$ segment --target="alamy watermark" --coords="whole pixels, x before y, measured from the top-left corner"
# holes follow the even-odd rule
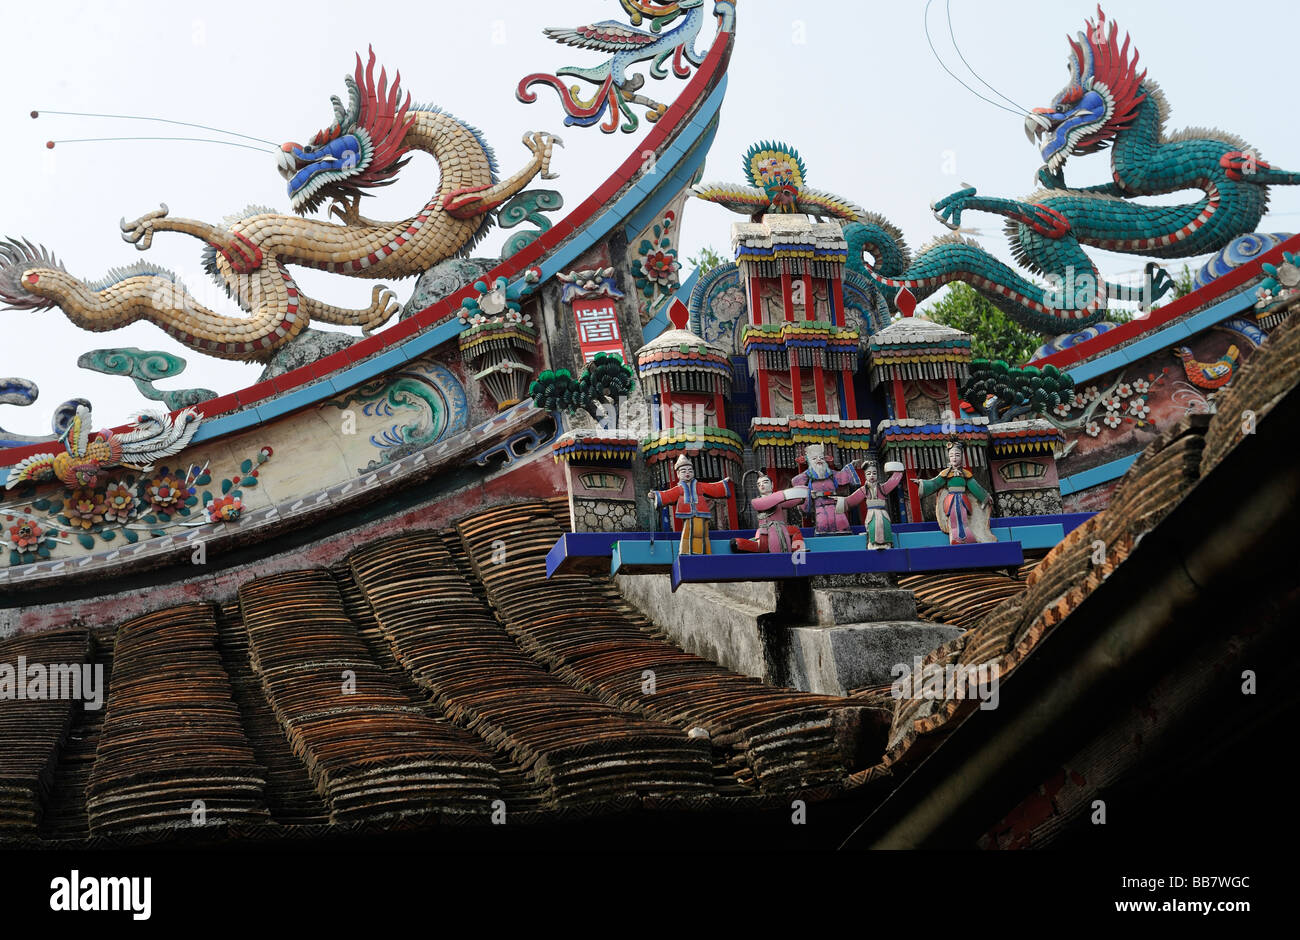
[[[152,878],[148,876],[84,876],[74,868],[68,876],[51,879],[50,909],[61,912],[94,911],[113,911],[130,912],[136,921],[150,919]]]
[[[15,663],[0,662],[0,700],[81,700],[87,710],[98,710],[103,706],[104,684],[103,665],[88,663],[29,663],[25,656],[19,655]]]

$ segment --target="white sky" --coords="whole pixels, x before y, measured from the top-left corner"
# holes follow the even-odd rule
[[[651,125],[644,121],[635,136],[564,127],[554,92],[540,87],[538,103],[523,106],[512,94],[520,76],[566,65],[596,66],[603,56],[554,44],[540,29],[625,18],[617,2],[488,0],[472,3],[257,2],[220,8],[210,3],[95,3],[46,0],[0,9],[0,35],[6,36],[6,82],[0,103],[6,134],[7,191],[0,205],[0,233],[46,244],[79,276],[98,279],[111,266],[146,259],[177,270],[199,299],[233,315],[238,308],[215,296],[199,263],[199,242],[164,232],[144,254],[120,240],[118,223],[167,203],[172,215],[214,222],[252,202],[290,211],[272,155],[208,144],[144,141],[43,146],[47,139],[123,136],[214,136],[198,130],[144,122],[27,115],[35,109],[146,115],[205,124],[274,141],[304,141],[333,119],[329,100],[368,43],[418,102],[434,102],[483,129],[507,176],[524,164],[523,131],[558,131],[566,143],[552,164],[560,179],[543,184],[563,191],[567,211],[626,157]],[[1021,118],[983,103],[942,71],[925,42],[921,0],[877,2],[738,0],[738,36],[721,124],[705,171],[706,180],[742,181],[740,156],[755,139],[783,139],[801,150],[812,186],[844,195],[900,224],[914,250],[944,230],[927,206],[967,181],[989,196],[1023,197],[1041,161],[1022,133]],[[1280,169],[1300,169],[1300,145],[1290,111],[1294,63],[1261,45],[1271,36],[1293,37],[1300,19],[1291,0],[1257,0],[1239,17],[1215,0],[1112,2],[1105,9],[1127,32],[1172,105],[1171,127],[1218,126],[1242,136]],[[77,330],[58,309],[39,313],[3,311],[0,373],[36,380],[42,396],[31,408],[0,407],[0,426],[17,433],[47,433],[50,412],[62,400],[79,395],[93,401],[97,427],[119,423],[143,402],[130,381],[77,369],[76,357],[89,349],[126,346],[174,351],[190,360],[186,373],[160,385],[230,391],[254,381],[261,366],[218,361],[184,349],[148,322],[100,335]],[[1066,80],[1067,42],[1096,7],[1081,0],[950,0],[960,50],[985,81],[1027,108],[1047,105]],[[373,218],[402,218],[424,202],[436,184],[436,164],[417,153],[399,182],[366,202],[361,211]],[[684,215],[682,259],[708,244],[726,252],[732,215],[718,206],[692,201]],[[303,290],[334,304],[368,304],[371,282],[299,270]],[[1300,188],[1276,188],[1261,231],[1300,229]],[[953,54],[942,0],[931,9],[931,34],[950,68],[991,98]],[[1109,152],[1067,162],[1066,181],[1081,186],[1109,179]],[[962,219],[991,251],[1009,261],[999,218],[973,214]],[[1142,267],[1136,258],[1098,252],[1103,273],[1119,278]],[[643,93],[670,101],[683,83],[648,80]],[[497,233],[475,252],[495,255],[504,237]],[[709,16],[696,47],[706,50],[715,22]],[[391,284],[405,302],[414,281]]]

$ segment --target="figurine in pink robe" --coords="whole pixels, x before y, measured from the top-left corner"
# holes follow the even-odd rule
[[[788,553],[801,550],[805,547],[801,531],[796,527],[788,524],[786,509],[800,504],[809,495],[805,488],[797,487],[775,492],[770,478],[764,474],[757,477],[758,496],[750,502],[758,517],[758,527],[754,539],[732,539],[731,546],[733,551],[750,552]]]
[[[879,482],[878,472],[874,460],[868,460],[863,463],[864,484],[847,497],[841,497],[837,510],[842,513],[850,506],[862,505],[868,549],[888,549],[893,547],[892,527],[888,509],[887,495],[897,487],[903,476],[904,466],[898,462],[887,462],[884,469],[889,476],[883,483]]]

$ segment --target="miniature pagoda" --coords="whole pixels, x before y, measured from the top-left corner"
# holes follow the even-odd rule
[[[637,369],[649,405],[651,432],[642,440],[642,451],[657,489],[667,489],[675,483],[674,466],[679,456],[688,455],[701,482],[739,476],[742,458],[742,440],[726,424],[726,401],[731,397],[732,365],[723,352],[686,328],[689,312],[683,303],[674,300],[668,312],[673,326],[636,351]],[[725,508],[725,519],[717,520],[719,527],[735,529],[738,525],[736,502],[733,494],[717,502]]]
[[[864,455],[870,444],[870,420],[859,419],[854,383],[859,359],[859,332],[845,326],[843,284],[847,245],[837,222],[813,222],[803,215],[771,214],[756,222],[733,224],[732,241],[747,299],[748,321],[743,334],[744,350],[755,391],[756,413],[749,428],[756,461],[775,479],[778,473],[791,467],[808,443],[824,445],[827,457],[838,462]]]

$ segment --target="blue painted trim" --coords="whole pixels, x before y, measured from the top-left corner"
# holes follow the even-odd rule
[[[667,570],[676,556],[680,536],[672,532],[629,531],[625,532],[565,532],[547,554],[547,576],[578,570],[588,570],[592,560],[609,558],[611,575],[626,570],[643,573],[648,569]],[[990,529],[1001,545],[1018,545],[1020,550],[1050,549],[1095,513],[1084,512],[1034,516],[994,517]],[[949,547],[948,536],[941,532],[935,522],[900,523],[893,526],[898,552]],[[863,526],[855,526],[850,536],[817,536],[811,528],[802,529],[808,553],[821,556],[864,551]],[[731,538],[752,538],[753,530],[723,530],[711,532],[710,544],[714,557],[741,557],[751,561],[765,559],[769,553],[732,553],[729,544]],[[923,568],[889,570],[934,570]],[[762,580],[755,577],[742,580]]]
[[[644,540],[617,541],[612,545],[610,571],[611,575],[618,574],[622,568],[647,567],[670,567],[677,556],[681,537],[675,533],[659,533],[653,541]],[[729,552],[729,546],[726,540],[720,542],[710,539],[711,546],[715,552]]]
[[[1133,454],[1060,479],[1060,494],[1064,496],[1102,484],[1119,477],[1125,473],[1140,454]]]
[[[978,568],[1017,567],[1024,562],[1022,547],[1017,541],[966,545],[884,550],[855,549],[817,552],[808,551],[796,564],[795,556],[782,553],[690,555],[678,555],[672,564],[671,583],[674,591],[684,582],[758,581],[850,573],[955,570]]]
[[[469,326],[462,324],[457,317],[439,325],[400,345],[399,348],[408,355],[408,359],[413,359],[453,338]]]
[[[1074,380],[1077,385],[1136,361],[1161,349],[1180,339],[1185,339],[1202,330],[1242,312],[1253,306],[1255,290],[1253,286],[1237,293],[1204,310],[1170,326],[1152,333],[1129,345],[1073,368],[1065,370]]]
[[[211,421],[206,421],[202,423],[190,443],[196,443],[209,439],[236,432],[258,424],[262,421],[255,407],[235,413],[221,416]]]
[[[317,403],[336,392],[330,381],[321,381],[257,405],[255,409],[260,418],[264,422]]]

